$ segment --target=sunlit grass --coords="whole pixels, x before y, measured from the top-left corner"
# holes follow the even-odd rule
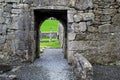
[[[52,20],[48,19],[47,21],[46,19],[40,27],[41,32],[50,32],[50,31],[54,32],[58,32],[58,26],[60,22],[57,20]],[[51,38],[43,38],[39,41],[41,41],[40,44],[40,50],[43,50],[45,48],[60,48],[60,43],[56,38],[52,38],[51,42],[50,39]]]
[[[57,20],[45,20],[40,27],[41,32],[48,32],[52,31],[53,32],[57,32],[58,30],[59,21]]]
[[[54,38],[53,37],[52,41],[48,41],[51,39],[47,38],[43,38],[41,42],[40,43],[40,48],[41,52],[44,48],[61,48],[60,43],[59,41]]]

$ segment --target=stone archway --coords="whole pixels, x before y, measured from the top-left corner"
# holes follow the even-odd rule
[[[67,10],[60,10],[46,9],[35,9],[34,12],[34,27],[35,35],[35,39],[36,43],[35,41],[36,44],[35,57],[38,58],[40,53],[39,44],[39,28],[41,27],[39,27],[42,23],[42,22],[48,18],[53,17],[60,21],[63,25],[64,29],[64,33],[65,31],[64,36],[64,42],[63,46],[64,44],[63,48],[64,52],[64,57],[67,58]]]

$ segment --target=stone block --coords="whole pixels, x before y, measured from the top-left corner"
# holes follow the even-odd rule
[[[12,22],[12,18],[6,18],[5,23],[10,25]]]
[[[15,35],[16,34],[8,34],[6,37],[7,40],[12,40],[16,38]]]
[[[116,14],[112,19],[113,25],[118,26],[120,26],[120,13],[118,14]]]
[[[7,12],[11,12],[12,6],[12,4],[8,4],[4,7],[4,11]]]
[[[98,31],[101,33],[107,33],[111,32],[112,29],[113,29],[115,28],[110,24],[103,24],[105,25],[100,25]],[[112,28],[112,27],[113,27],[113,28]]]
[[[15,42],[15,46],[17,50],[26,50],[27,48],[27,47],[24,41],[16,40]]]
[[[4,23],[5,22],[5,18],[4,17],[0,17],[0,23]]]
[[[110,3],[115,2],[115,0],[103,0],[103,2]]]
[[[0,36],[0,44],[4,44],[6,39],[6,36]]]
[[[75,14],[73,17],[73,18],[75,22],[79,22],[83,20],[83,15],[81,14]]]
[[[79,33],[80,32],[85,32],[87,29],[86,23],[84,22],[80,22],[79,24],[77,23],[73,23],[71,26],[71,30],[72,28],[73,32]]]
[[[1,9],[0,9],[0,16],[1,18],[3,14],[3,10]]]
[[[73,16],[75,22],[79,22],[84,20],[85,21],[94,21],[94,19],[95,17],[93,13],[78,13]]]
[[[93,4],[92,0],[79,0],[79,2],[76,2],[76,6],[78,9],[83,10],[93,8]]]
[[[2,34],[3,26],[4,25],[0,24],[0,34]]]
[[[0,48],[0,59],[4,59],[5,56],[3,55],[1,51],[3,51],[1,49],[1,45]]]
[[[80,22],[79,25],[79,29],[81,32],[85,32],[87,29],[86,23],[84,22]]]
[[[103,9],[102,13],[100,14],[107,14],[105,15],[110,14],[112,16],[116,14],[117,13],[117,9]]]
[[[19,0],[5,0],[5,2],[7,2],[18,3],[21,1]]]
[[[57,6],[61,5],[59,6],[64,6],[68,5],[68,1],[66,0],[57,0],[56,3]]]
[[[13,14],[18,14],[22,13],[22,9],[12,9],[11,12]]]
[[[94,13],[83,13],[83,20],[88,21],[94,21],[95,16]]]
[[[68,44],[69,47],[68,48],[69,51],[80,50],[85,50],[89,48],[89,47],[86,42],[87,41],[69,41]]]
[[[4,0],[0,0],[0,2],[6,1]]]
[[[71,40],[75,40],[76,34],[77,33],[68,33],[68,40],[73,41]]]
[[[73,17],[73,16],[76,12],[77,11],[69,10],[68,10],[67,14],[68,12],[68,17],[67,15],[68,19],[68,22],[74,22]]]
[[[77,23],[73,23],[71,26],[72,33],[73,32],[79,32],[79,24]]]
[[[98,32],[98,28],[93,26],[88,26],[88,31],[91,32]]]
[[[101,15],[101,16],[100,20],[104,22],[105,21],[110,21],[111,19],[111,15]]]
[[[7,31],[8,25],[3,25],[2,34],[5,35],[7,34]]]
[[[75,39],[75,41],[85,40],[87,35],[87,34],[83,32],[79,32],[81,33],[76,34]]]
[[[119,32],[120,31],[120,27],[119,26],[115,26],[110,24],[106,24],[98,26],[99,29],[98,29],[100,33],[112,33]]]
[[[4,12],[3,15],[3,17],[7,18],[11,18],[11,13],[7,12]]]
[[[110,34],[105,33],[107,34],[103,33],[104,34],[100,33],[102,34],[98,33],[90,33],[89,35],[88,33],[85,39],[88,40],[98,41],[107,40],[109,39]]]
[[[73,63],[73,59],[74,51],[70,51],[66,52],[69,53],[67,55],[68,63],[71,64]]]
[[[25,31],[18,30],[17,32],[16,30],[16,36],[15,34],[16,38],[17,39],[25,41],[25,36],[27,36],[25,33]]]
[[[120,0],[117,0],[117,2],[120,2]]]
[[[33,0],[23,0],[23,3],[30,4],[34,3],[33,2]]]
[[[93,76],[93,68],[89,61],[84,57],[80,54],[78,53],[74,54],[74,55],[73,59],[74,57],[73,61],[72,66],[73,64],[73,70],[76,76],[77,80],[92,80]]]

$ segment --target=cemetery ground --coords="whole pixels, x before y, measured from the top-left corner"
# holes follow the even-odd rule
[[[47,21],[46,19],[40,27],[40,31],[43,32],[51,33],[49,32],[53,31],[51,32],[56,32],[57,34],[58,30],[58,27],[59,21],[55,20],[50,20],[48,19]],[[47,37],[48,38],[42,37],[40,41],[40,49],[42,52],[44,48],[60,48],[60,44],[59,40],[55,38],[51,38],[51,42],[50,40],[50,36],[49,38]],[[47,28],[46,29],[46,27],[47,27]]]

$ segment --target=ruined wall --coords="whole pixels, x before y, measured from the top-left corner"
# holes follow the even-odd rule
[[[29,60],[28,54],[29,55],[31,55],[32,52],[28,49],[30,48],[33,51],[30,46],[31,46],[31,42],[33,42],[32,37],[31,33],[32,34],[33,34],[32,32],[31,17],[29,11],[30,11],[29,6],[29,5],[24,3],[23,1],[17,0],[0,0],[0,58],[8,62],[13,61],[24,61]]]
[[[119,65],[120,61],[120,52],[119,54],[120,48],[120,36],[119,30],[120,32],[120,0],[93,0],[93,9],[91,10],[88,8],[87,10],[81,11],[77,13],[75,13],[74,17],[74,21],[72,24],[73,29],[73,33],[70,33],[69,36],[68,36],[71,41],[69,44],[69,50],[70,50],[69,54],[71,55],[68,56],[72,58],[71,54],[75,54],[77,52],[78,52],[86,57],[91,63],[96,64],[112,65],[114,64]],[[83,0],[79,0],[81,1]],[[75,37],[72,37],[73,36]]]
[[[90,33],[88,37],[89,40],[93,40],[94,41],[92,45],[94,47],[92,51],[90,49],[89,54],[92,54],[87,56],[88,57],[93,57],[91,58],[87,58],[93,63],[106,64],[104,65],[111,64],[111,65],[114,64],[119,65],[120,61],[120,52],[119,54],[120,46],[120,32],[119,34],[120,28],[120,0],[94,0],[94,9],[95,19],[93,25],[88,28],[89,33]]]
[[[58,34],[61,47],[63,47],[63,45],[64,41],[63,43],[64,39],[63,41],[64,35],[64,28],[62,24],[60,22],[58,29]]]
[[[36,50],[35,43],[35,37],[34,32],[35,34],[34,27],[34,9],[52,9],[63,10],[67,10],[68,20],[68,41],[67,39],[68,45],[67,52],[68,62],[71,63],[73,59],[73,54],[79,53],[83,55],[92,63],[104,64],[113,63],[118,63],[120,58],[119,50],[120,46],[119,43],[120,43],[119,39],[120,21],[120,0],[0,0],[0,59],[6,60],[9,61],[17,61],[15,60],[24,61],[33,61],[35,56],[35,48]]]

